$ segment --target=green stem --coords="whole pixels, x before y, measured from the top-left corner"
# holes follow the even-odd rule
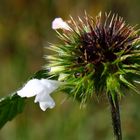
[[[108,98],[110,105],[112,119],[112,123],[114,132],[115,139],[118,140],[122,140],[122,136],[121,125],[120,115],[119,104],[117,95],[116,93],[113,99],[112,98],[111,94],[108,94]]]

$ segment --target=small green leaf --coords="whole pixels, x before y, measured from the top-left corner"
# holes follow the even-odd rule
[[[0,128],[2,128],[5,124],[7,122],[13,119],[15,116],[23,111],[25,103],[25,98],[22,98],[15,93],[13,94],[1,99],[0,102]]]

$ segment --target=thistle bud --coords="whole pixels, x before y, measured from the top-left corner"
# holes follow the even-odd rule
[[[106,93],[111,95],[113,99],[115,93],[121,97],[124,94],[123,91],[124,88],[129,88],[137,92],[137,90],[134,83],[140,81],[140,47],[136,47],[140,45],[140,38],[137,30],[132,26],[126,24],[122,17],[121,17],[116,14],[107,14],[105,13],[102,17],[101,13],[94,18],[86,14],[83,19],[80,18],[76,21],[71,17],[68,23],[64,22],[70,29],[67,33],[64,29],[61,32],[57,31],[58,36],[61,41],[59,44],[54,44],[49,48],[55,52],[53,57],[46,57],[49,58],[49,67],[63,67],[63,69],[58,72],[53,72],[52,70],[50,74],[55,76],[56,75],[66,74],[67,75],[64,79],[65,84],[63,89],[67,89],[69,95],[77,99],[80,99],[82,103],[83,103],[92,98],[93,94],[98,95]]]

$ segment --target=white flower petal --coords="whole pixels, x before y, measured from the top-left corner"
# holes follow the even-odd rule
[[[45,91],[37,95],[36,96],[34,101],[35,103],[40,102],[44,102],[48,99],[46,98],[49,98],[49,93],[48,95],[47,91]]]
[[[70,30],[70,29],[69,25],[65,22],[64,22],[62,18],[55,18],[52,23],[52,29],[61,29]]]
[[[46,87],[46,93],[49,94],[53,92],[55,90],[60,86],[60,82],[59,82],[55,80],[53,80],[41,79],[40,81],[42,84],[43,85]]]
[[[46,101],[47,102],[39,102],[39,104],[40,108],[44,111],[48,108],[52,109],[53,107],[54,109],[55,103],[54,101],[49,95]]]
[[[37,79],[33,79],[27,82],[27,83],[21,90],[17,91],[17,94],[22,97],[31,97],[36,95],[34,103],[35,101],[35,103],[39,102],[39,104],[40,108],[44,111],[48,108],[53,108],[55,106],[55,102],[54,101],[51,97],[50,94],[60,86],[60,82],[55,80],[51,80],[43,79],[39,80]]]
[[[43,87],[41,83],[40,85],[40,80],[36,79],[33,79],[27,82],[27,83],[21,90],[17,91],[17,94],[22,97],[32,97],[40,93],[44,90],[44,85]]]
[[[55,102],[54,101],[49,94],[46,93],[48,92],[43,92],[45,93],[41,93],[37,95],[34,102],[36,103],[39,102],[40,108],[44,111],[48,108],[53,108],[55,106]]]

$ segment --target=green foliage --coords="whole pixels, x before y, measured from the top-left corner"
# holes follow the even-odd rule
[[[9,121],[10,121],[17,115],[23,111],[25,103],[25,98],[22,98],[15,93],[13,94],[1,99],[0,102],[0,128],[2,128],[5,124],[6,123]]]

